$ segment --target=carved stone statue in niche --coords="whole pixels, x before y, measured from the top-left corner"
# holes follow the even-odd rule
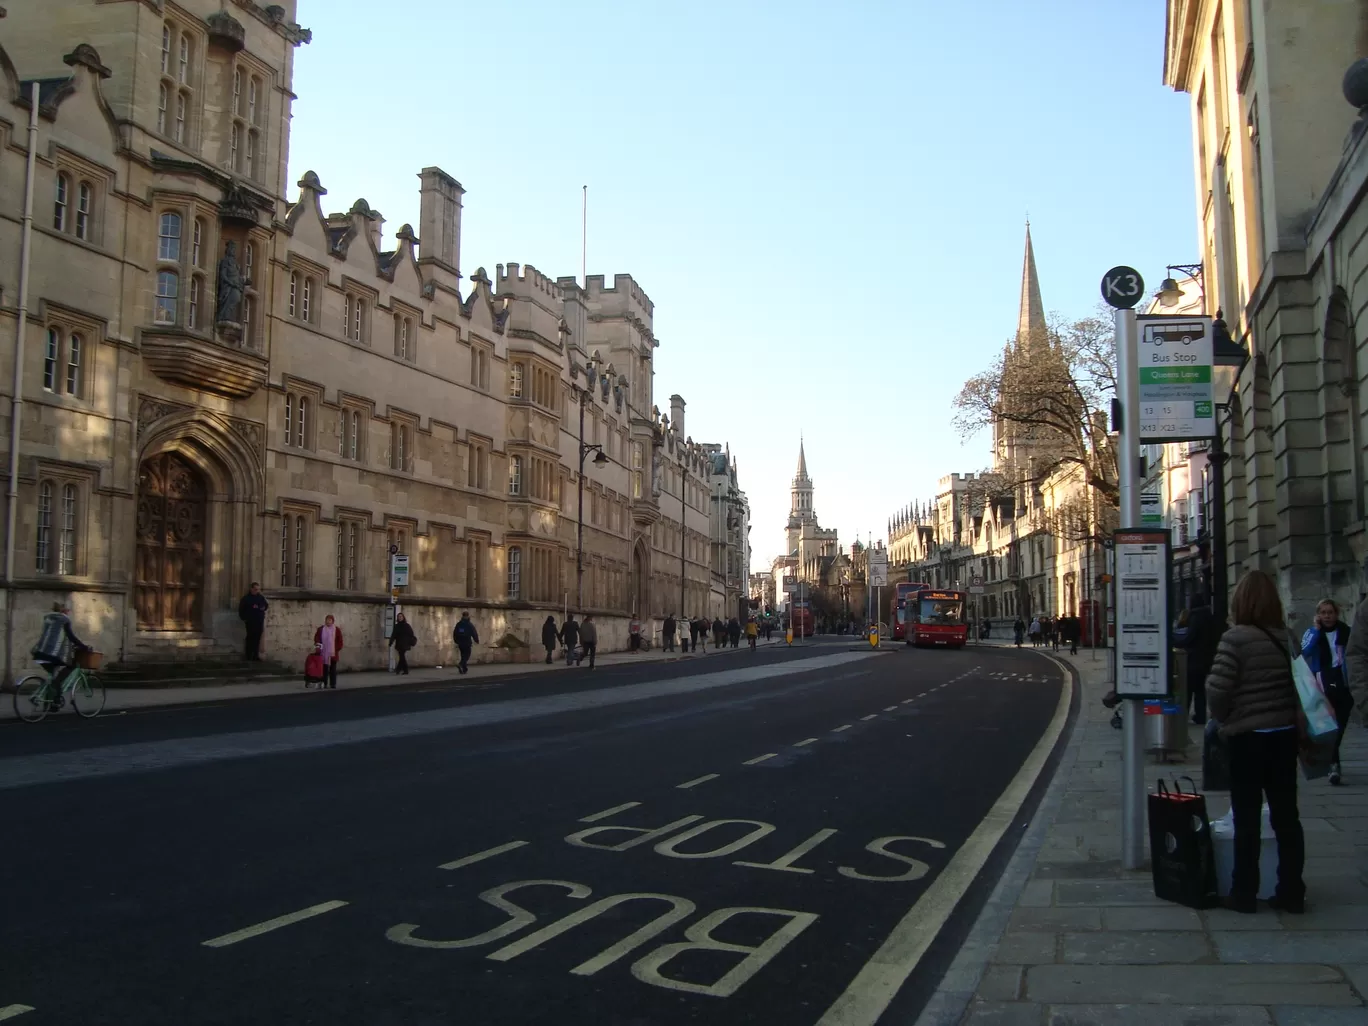
[[[652,496],[658,498],[662,492],[662,472],[660,452],[660,448],[657,444],[652,446],[652,466],[651,489]]]
[[[245,278],[236,256],[236,242],[230,241],[226,244],[224,256],[218,262],[216,292],[216,323],[221,330],[230,326],[236,330],[240,330],[244,290],[250,283]]]

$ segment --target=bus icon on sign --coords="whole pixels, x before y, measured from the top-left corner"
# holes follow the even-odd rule
[[[1173,325],[1146,325],[1143,335],[1142,344],[1152,344],[1156,346],[1163,346],[1167,344],[1181,344],[1187,347],[1205,337],[1205,326],[1199,322]]]

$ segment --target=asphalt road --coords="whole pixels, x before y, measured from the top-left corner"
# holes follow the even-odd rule
[[[449,687],[381,693],[345,692],[0,729],[0,812],[11,871],[0,927],[0,1018],[29,1024],[579,1024],[635,1026],[700,1022],[838,1026],[912,1021],[952,953],[1013,834],[996,845],[989,812],[1025,798],[1014,825],[1030,816],[1026,773],[1060,723],[1063,671],[1037,654],[996,648],[872,654],[824,643],[802,653],[736,654],[673,664],[502,679],[500,688]]]

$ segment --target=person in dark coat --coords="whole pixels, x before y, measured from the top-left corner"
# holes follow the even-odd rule
[[[712,623],[713,638],[715,647],[720,649],[724,646],[726,638],[726,626],[719,617],[715,617]]]
[[[1015,643],[1017,647],[1021,647],[1027,626],[1019,615],[1015,621],[1013,627]]]
[[[546,664],[552,664],[553,656],[558,640],[558,631],[553,616],[548,615],[542,627],[541,639],[546,651]]]
[[[727,633],[728,639],[732,648],[738,647],[742,629],[738,618],[734,616],[729,620],[727,627]]]
[[[580,635],[580,625],[573,614],[569,614],[560,631],[559,637],[565,647],[567,666],[578,662],[576,651]]]
[[[674,651],[677,624],[673,614],[667,614],[662,625],[663,651],[671,652]]]
[[[703,643],[703,649],[706,654],[708,627],[705,621],[700,618],[693,618],[690,623],[692,649],[696,652],[698,648],[700,638]]]
[[[408,675],[409,669],[406,658],[406,653],[416,646],[416,636],[411,625],[407,621],[405,615],[401,612],[396,615],[396,620],[388,643],[395,648],[397,658],[395,674]]]
[[[453,640],[459,650],[460,658],[458,665],[458,673],[463,674],[468,673],[468,663],[474,643],[478,643],[479,639],[477,630],[467,611],[463,611],[460,619],[453,630]]]
[[[1185,635],[1175,638],[1174,645],[1187,651],[1186,681],[1189,692],[1189,708],[1194,724],[1205,725],[1207,721],[1207,704],[1205,683],[1212,667],[1222,631],[1221,625],[1217,625],[1207,596],[1200,593],[1193,596],[1190,603]]]
[[[244,656],[246,661],[260,661],[259,649],[264,630],[264,621],[269,605],[261,591],[259,583],[253,582],[248,593],[241,600],[239,606],[239,616],[246,626],[246,636]]]

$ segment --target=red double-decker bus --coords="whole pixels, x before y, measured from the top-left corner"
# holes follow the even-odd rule
[[[919,647],[927,645],[954,647],[964,647],[968,637],[968,627],[965,616],[966,593],[959,591],[922,588],[911,601],[915,604],[908,617],[908,632],[911,643]]]
[[[915,596],[922,590],[929,588],[930,584],[926,582],[899,582],[894,585],[895,593],[892,614],[892,625],[891,629],[893,641],[903,640],[910,644],[910,640],[906,635],[906,625],[908,621],[909,601],[915,600]]]

